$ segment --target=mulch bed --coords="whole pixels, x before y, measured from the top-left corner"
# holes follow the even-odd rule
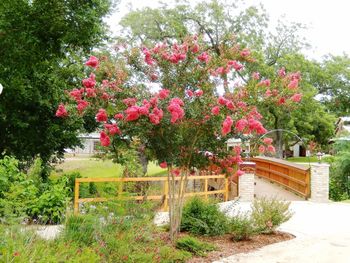
[[[288,233],[278,231],[273,234],[263,234],[257,235],[246,241],[242,241],[236,242],[232,241],[232,235],[226,235],[215,237],[205,237],[201,236],[197,238],[203,241],[208,242],[216,246],[218,250],[207,253],[207,257],[194,257],[189,260],[188,263],[208,263],[228,257],[235,254],[242,253],[246,253],[252,251],[270,244],[276,243],[288,240],[295,238],[296,237]]]

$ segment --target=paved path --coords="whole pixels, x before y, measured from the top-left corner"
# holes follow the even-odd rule
[[[307,201],[293,201],[291,205],[294,214],[292,218],[281,226],[280,230],[294,234],[296,238],[288,241],[272,244],[251,253],[242,253],[215,262],[220,263],[236,262],[243,263],[337,263],[350,263],[350,204],[342,203],[315,203]],[[243,210],[249,210],[250,203],[239,203],[231,212],[239,208]],[[221,206],[232,207],[229,201]]]
[[[275,197],[281,200],[296,201],[300,201],[304,200],[304,199],[297,195],[287,190],[275,183],[271,183],[270,181],[260,178],[257,176],[255,176],[255,193],[256,197],[264,197],[262,196],[269,197]]]

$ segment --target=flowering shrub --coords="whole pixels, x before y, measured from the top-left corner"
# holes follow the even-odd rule
[[[270,100],[280,105],[292,101],[300,101],[298,96],[291,99],[291,93],[297,89],[300,74],[285,74],[281,70],[274,86],[284,86],[289,92],[272,89],[271,80],[260,80],[260,76],[257,72],[247,86],[236,89],[232,94],[218,95],[217,87],[223,81],[225,85],[230,85],[227,77],[234,72],[244,73],[245,64],[254,62],[249,49],[241,49],[237,44],[232,44],[232,48],[223,50],[219,58],[204,46],[198,37],[186,37],[182,43],[160,43],[150,48],[145,47],[141,49],[125,46],[118,51],[118,69],[112,68],[105,57],[100,60],[93,56],[85,63],[92,71],[87,79],[82,80],[83,87],[74,89],[69,94],[71,99],[66,105],[60,104],[55,116],[62,117],[71,116],[81,118],[88,111],[94,111],[96,121],[100,123],[100,138],[101,144],[117,154],[120,142],[129,142],[138,137],[156,160],[168,169],[170,188],[169,200],[172,230],[175,234],[180,222],[183,203],[184,188],[179,186],[183,185],[194,168],[206,167],[210,164],[216,164],[220,170],[231,175],[235,173],[233,166],[241,161],[239,146],[232,152],[226,152],[226,139],[239,134],[264,134],[266,131],[261,122],[262,117],[251,102],[249,91],[253,87],[262,99]],[[180,180],[175,184],[174,176],[179,176]],[[180,189],[175,197],[176,186]],[[271,144],[266,149],[273,151]],[[180,215],[176,218],[171,217],[175,214]],[[210,155],[204,154],[210,151]]]

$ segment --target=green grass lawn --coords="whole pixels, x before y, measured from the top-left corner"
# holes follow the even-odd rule
[[[84,157],[78,157],[76,158],[68,158],[62,163],[56,166],[54,171],[52,172],[52,176],[55,177],[59,176],[65,173],[75,172],[79,172],[82,177],[97,177],[101,178],[112,177],[120,177],[124,168],[119,164],[114,163],[110,160],[102,160],[94,158]],[[150,162],[148,166],[148,176],[159,176],[166,175],[166,169],[161,168],[153,162]]]
[[[293,162],[307,163],[318,162],[317,158],[316,156],[312,156],[310,157],[291,157],[287,159],[288,161]]]

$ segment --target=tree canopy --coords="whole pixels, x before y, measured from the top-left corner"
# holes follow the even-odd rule
[[[245,72],[236,72],[225,77],[245,83],[251,74],[257,72],[269,79],[274,79],[276,70],[285,68],[286,72],[299,71],[303,73],[299,84],[304,95],[302,106],[292,111],[282,111],[279,107],[260,105],[259,109],[265,116],[264,121],[265,127],[269,129],[283,128],[293,131],[308,140],[314,140],[324,145],[333,133],[333,118],[315,98],[324,82],[322,68],[319,63],[307,59],[300,51],[310,45],[299,35],[304,26],[298,23],[287,23],[281,20],[273,31],[269,33],[268,26],[269,19],[266,10],[261,6],[254,6],[244,7],[234,4],[230,4],[217,0],[206,2],[201,2],[193,6],[187,1],[181,1],[173,6],[165,4],[159,8],[145,8],[132,11],[123,18],[120,23],[123,27],[122,36],[131,42],[144,43],[170,42],[174,40],[180,40],[182,36],[189,33],[202,35],[209,49],[213,50],[220,58],[220,45],[224,45],[231,39],[235,37],[242,47],[250,46],[256,62],[247,65]],[[222,84],[226,93],[232,93],[235,86],[228,87],[224,80]],[[323,127],[321,137],[319,127]],[[318,112],[317,116],[309,113]],[[329,74],[325,79],[332,78]],[[281,142],[278,148],[282,148]]]
[[[5,87],[0,97],[0,153],[12,154],[22,160],[30,160],[36,155],[40,155],[46,162],[53,153],[62,153],[64,148],[73,146],[78,144],[77,135],[78,124],[74,122],[66,122],[58,119],[54,116],[58,103],[62,98],[63,91],[70,88],[72,84],[77,82],[76,76],[81,72],[81,66],[77,61],[87,53],[91,52],[93,47],[97,47],[106,37],[106,26],[101,19],[109,12],[111,5],[111,0],[95,0],[87,1],[65,0],[2,0],[0,4],[0,83]]]

